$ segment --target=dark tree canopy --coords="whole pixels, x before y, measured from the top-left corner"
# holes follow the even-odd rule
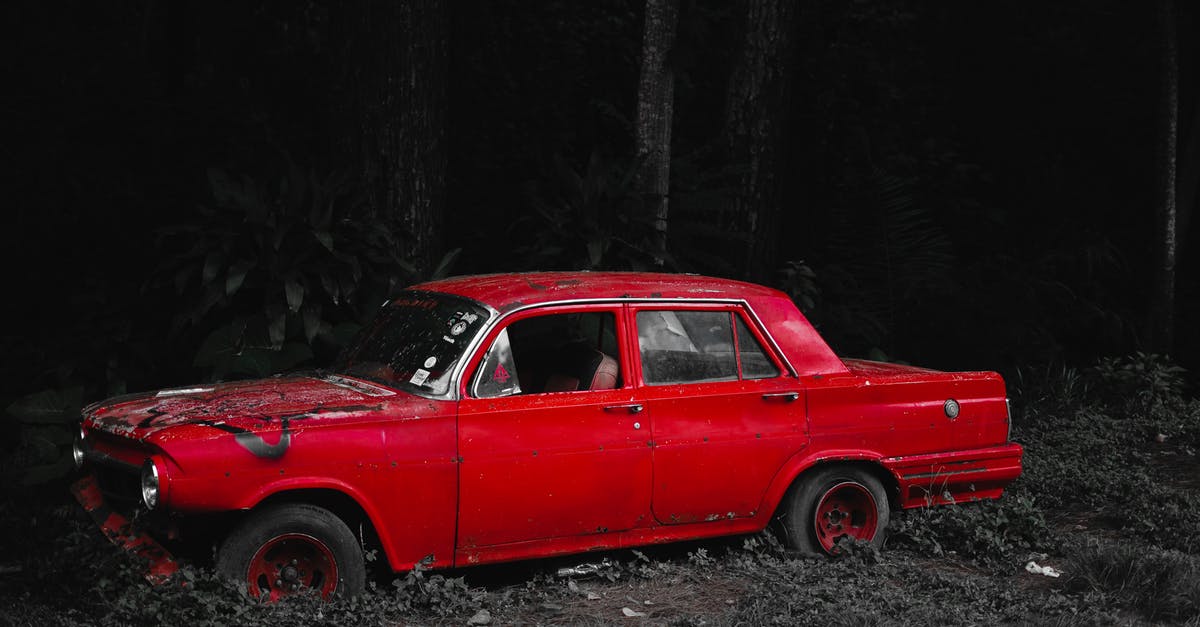
[[[5,370],[13,395],[47,387],[84,386],[89,397],[174,382],[325,363],[386,292],[432,274],[534,269],[653,268],[656,239],[633,223],[646,216],[639,106],[647,2],[461,2],[247,2],[9,3],[5,7],[8,88],[4,96],[10,243],[5,249],[15,322],[4,330]],[[940,367],[1006,369],[1050,361],[1086,364],[1101,356],[1153,349],[1195,366],[1200,338],[1184,323],[1166,345],[1146,332],[1163,235],[1156,212],[1162,203],[1162,17],[1151,8],[1116,2],[957,4],[681,0],[659,70],[672,77],[671,115],[656,137],[670,158],[657,164],[656,199],[669,200],[666,269],[756,279],[788,290],[842,354],[919,361]],[[1194,7],[1177,2],[1167,19],[1178,32],[1175,145],[1175,320],[1191,319],[1200,303],[1192,219],[1200,164]]]

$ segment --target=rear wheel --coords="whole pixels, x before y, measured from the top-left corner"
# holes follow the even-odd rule
[[[245,582],[249,596],[276,601],[281,597],[312,590],[327,600],[335,596],[355,596],[364,589],[365,571],[361,547],[351,531],[342,520],[328,510],[307,504],[290,503],[269,506],[252,514],[227,537],[218,551],[216,567],[218,572],[237,581]]]
[[[882,545],[889,516],[889,507],[885,489],[878,479],[862,468],[851,466],[831,466],[816,471],[794,486],[788,496],[781,518],[788,542],[794,549],[813,554],[836,555],[838,541],[844,537],[867,542],[877,547]]]

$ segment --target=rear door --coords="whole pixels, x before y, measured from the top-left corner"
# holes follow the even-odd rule
[[[637,349],[639,396],[652,423],[654,472],[652,510],[657,521],[664,524],[707,522],[755,515],[769,482],[787,459],[808,443],[802,389],[769,345],[743,307],[733,304],[690,305],[640,304],[629,309]]]

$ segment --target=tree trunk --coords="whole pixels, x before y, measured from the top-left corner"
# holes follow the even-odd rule
[[[793,33],[797,8],[797,0],[745,0],[745,40],[730,79],[727,101],[725,134],[732,160],[743,167],[731,212],[731,225],[750,237],[745,260],[746,273],[751,279],[770,280],[771,271],[778,265],[778,237],[781,196],[777,172],[781,162],[781,138],[786,136],[785,128],[791,87],[791,70],[794,41]]]
[[[1177,244],[1176,257],[1183,257],[1191,218],[1200,199],[1200,161],[1200,101],[1192,105],[1191,129],[1182,151],[1183,159],[1179,161],[1177,173],[1177,215],[1176,222]]]
[[[646,0],[642,54],[638,88],[635,137],[637,168],[635,180],[636,190],[641,198],[644,215],[652,218],[651,251],[655,265],[664,265],[667,248],[667,234],[674,85],[674,73],[668,60],[674,42],[678,17],[678,0]]]
[[[1168,354],[1172,352],[1174,332],[1176,242],[1176,173],[1178,118],[1178,44],[1174,0],[1160,0],[1158,11],[1163,44],[1161,62],[1161,89],[1159,143],[1160,202],[1158,208],[1158,246],[1151,311],[1149,342],[1150,349],[1156,353]]]
[[[441,234],[447,154],[445,130],[448,13],[443,0],[364,0],[343,4],[347,20],[344,30],[346,71],[345,103],[348,131],[343,150],[352,163],[360,167],[371,215],[393,230],[405,248],[401,251],[415,267],[420,277],[431,274],[442,251]]]

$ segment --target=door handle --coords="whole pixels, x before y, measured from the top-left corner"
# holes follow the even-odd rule
[[[790,391],[788,392],[772,393],[762,394],[762,399],[767,400],[780,399],[786,402],[791,402],[796,401],[799,397],[799,392]]]
[[[637,414],[643,411],[643,406],[640,404],[625,404],[623,405],[605,406],[603,411],[617,411],[624,410],[631,414]]]

